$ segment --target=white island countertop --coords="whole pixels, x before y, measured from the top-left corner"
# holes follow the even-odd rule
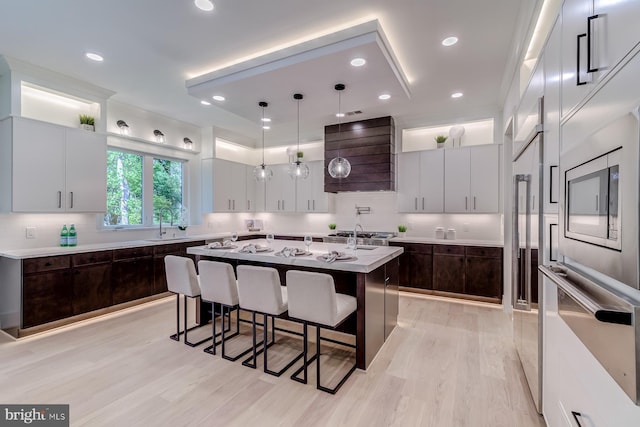
[[[274,250],[270,252],[244,253],[240,252],[243,246],[250,244],[258,244],[264,247],[266,243],[264,239],[256,239],[235,242],[236,249],[219,248],[215,249],[208,249],[205,245],[187,248],[187,253],[195,255],[240,260],[307,267],[313,268],[361,273],[368,273],[383,265],[389,261],[401,255],[404,251],[402,247],[388,246],[366,246],[367,249],[347,250],[344,244],[320,243],[314,242],[310,247],[311,254],[292,257],[283,257],[274,255],[285,247],[305,249],[303,242],[297,242],[278,240],[272,242],[270,247]],[[328,263],[318,259],[321,255],[331,251],[344,252],[348,255],[354,255],[357,259]]]

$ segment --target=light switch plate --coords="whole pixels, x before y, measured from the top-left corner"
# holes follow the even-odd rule
[[[36,237],[36,227],[26,227],[25,231],[25,235],[26,239],[35,239]]]

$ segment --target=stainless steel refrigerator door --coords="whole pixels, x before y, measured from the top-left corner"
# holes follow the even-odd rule
[[[540,263],[539,259],[542,254],[542,239],[539,233],[544,229],[541,224],[543,203],[541,199],[542,153],[542,137],[536,136],[514,162],[514,175],[513,250],[512,258],[513,266],[512,284],[513,304],[513,332],[515,344],[536,408],[541,413],[542,377],[541,360],[541,334],[542,326],[538,308],[532,299],[533,277],[537,277],[535,266]]]

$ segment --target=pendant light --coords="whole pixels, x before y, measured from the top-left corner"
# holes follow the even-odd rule
[[[267,181],[271,179],[273,175],[273,171],[265,165],[265,128],[263,124],[265,117],[265,109],[269,103],[262,101],[257,104],[262,108],[262,118],[261,122],[262,130],[262,163],[254,168],[254,171],[253,171],[255,179],[259,182],[263,182]]]
[[[340,156],[341,143],[339,143],[338,150],[338,156],[331,160],[328,166],[328,171],[331,177],[340,179],[348,177],[351,171],[351,164],[347,159]],[[334,88],[338,93],[339,107],[337,116],[338,118],[338,141],[341,133],[341,119],[343,116],[341,109],[341,93],[345,88],[345,84],[336,84]]]
[[[302,94],[297,93],[293,95],[293,99],[297,101],[297,147],[295,159],[297,159],[289,165],[288,174],[293,179],[306,179],[309,175],[310,171],[308,165],[302,161],[302,158],[300,148],[300,102],[303,98]]]

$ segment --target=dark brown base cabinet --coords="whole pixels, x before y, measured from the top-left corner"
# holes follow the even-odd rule
[[[503,286],[503,269],[502,248],[494,247],[485,247],[391,242],[391,245],[404,247],[405,252],[400,258],[400,284],[403,288],[460,294],[488,298],[495,300],[501,299]]]
[[[164,269],[164,256],[171,254],[186,256],[186,247],[204,245],[204,240],[186,243],[160,245],[57,256],[25,259],[22,262],[22,330],[123,303],[162,293],[167,291]]]

